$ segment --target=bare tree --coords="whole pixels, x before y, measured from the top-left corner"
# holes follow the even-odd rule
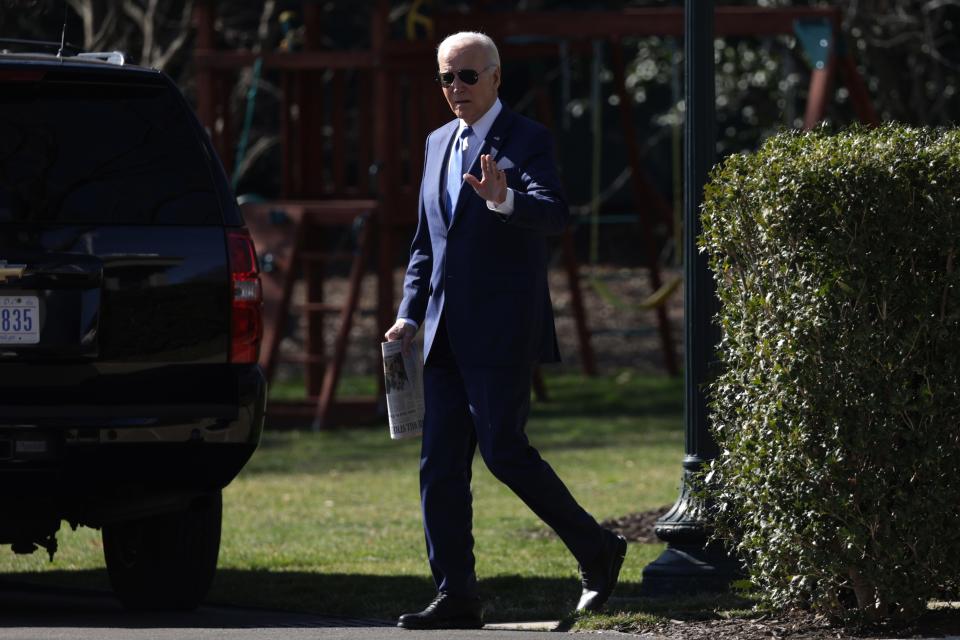
[[[956,33],[960,24],[960,0],[854,0],[845,4],[846,21],[882,117],[911,123],[944,125],[956,122],[960,115],[960,42]]]
[[[83,48],[90,50],[116,49],[131,52],[139,50],[138,63],[145,66],[166,70],[175,59],[183,53],[191,33],[190,28],[193,0],[124,0],[120,3],[109,0],[66,0],[81,21],[83,28]]]

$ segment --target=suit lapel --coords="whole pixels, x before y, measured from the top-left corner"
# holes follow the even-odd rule
[[[480,165],[480,156],[486,154],[492,155],[495,160],[499,158],[501,150],[504,146],[508,131],[515,117],[512,111],[503,106],[500,113],[492,125],[481,147],[472,159],[469,173],[473,175],[479,180],[482,176]],[[451,228],[457,224],[465,202],[471,199],[462,191],[456,205]],[[460,189],[473,189],[468,184],[464,183]]]

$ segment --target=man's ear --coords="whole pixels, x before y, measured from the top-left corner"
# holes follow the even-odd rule
[[[495,86],[499,89],[501,82],[501,68],[499,65],[495,68],[494,74]]]

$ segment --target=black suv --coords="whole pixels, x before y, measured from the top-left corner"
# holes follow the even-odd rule
[[[205,597],[216,568],[221,529],[222,491],[255,451],[263,426],[267,383],[257,362],[262,326],[260,284],[255,251],[222,168],[201,125],[171,79],[157,71],[124,64],[122,55],[47,51],[39,44],[14,53],[10,42],[0,41],[0,490],[0,544],[10,544],[17,554],[43,549],[53,555],[60,521],[102,529],[105,562],[116,595],[129,608],[193,608]]]

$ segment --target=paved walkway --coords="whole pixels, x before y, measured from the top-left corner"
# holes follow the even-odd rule
[[[534,640],[539,633],[556,630],[557,622],[544,622],[489,625],[481,630],[416,632],[396,628],[394,621],[329,617],[276,611],[214,606],[205,606],[188,613],[133,613],[125,611],[109,592],[52,587],[0,582],[0,640],[61,640],[254,640],[381,640]],[[640,638],[611,632],[602,636]]]
[[[0,581],[0,640],[337,640],[536,640],[551,631],[559,631],[556,621],[498,624],[491,624],[479,631],[410,631],[396,628],[394,621],[332,617],[277,611],[206,605],[190,613],[132,613],[124,610],[110,592],[52,587]],[[571,638],[613,638],[619,640],[657,640],[653,637],[606,631],[579,634]],[[959,636],[949,636],[946,640],[960,640]],[[551,633],[548,637],[564,637]]]

